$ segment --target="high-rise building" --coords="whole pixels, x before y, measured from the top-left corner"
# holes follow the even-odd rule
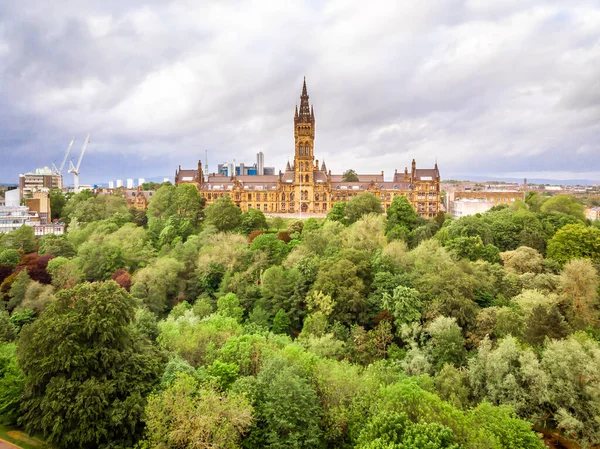
[[[130,178],[126,180],[127,184],[127,189],[133,189],[134,185],[134,180]]]
[[[108,185],[110,189],[114,189],[115,184],[114,181],[110,181],[109,180]]]
[[[404,172],[395,171],[392,181],[385,181],[383,171],[379,174],[359,174],[356,181],[346,181],[342,174],[332,174],[323,161],[321,165],[315,158],[315,116],[313,108],[310,104],[305,80],[300,100],[300,107],[296,106],[294,117],[294,137],[295,143],[293,164],[288,163],[284,171],[276,175],[260,174],[252,176],[235,173],[231,163],[226,174],[222,173],[209,175],[206,180],[202,168],[202,162],[198,161],[197,170],[177,170],[175,176],[175,184],[193,183],[209,205],[217,199],[227,195],[244,211],[255,209],[272,213],[325,213],[337,202],[342,201],[346,202],[363,192],[369,192],[381,199],[385,211],[390,206],[394,197],[405,196],[421,217],[434,218],[440,211],[440,173],[436,162],[433,168],[417,169],[416,160],[412,159],[411,170],[405,167]]]
[[[51,189],[62,189],[63,185],[63,180],[62,175],[55,174],[49,167],[37,168],[34,172],[25,173],[19,175],[19,189],[22,197],[28,196],[37,191],[47,191]]]
[[[138,186],[142,186],[145,182],[145,179],[143,178],[139,178],[138,181]]]
[[[259,175],[261,176],[265,174],[264,171],[264,154],[263,152],[259,152],[258,154],[257,152],[257,175]]]
[[[124,187],[123,186],[123,181],[119,179],[117,180],[116,181],[116,188]]]

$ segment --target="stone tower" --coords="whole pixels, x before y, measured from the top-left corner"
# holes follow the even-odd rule
[[[304,212],[310,211],[314,208],[311,207],[313,194],[314,176],[314,148],[315,124],[314,109],[310,107],[305,78],[300,99],[300,107],[296,106],[294,121],[294,132],[295,144],[294,169],[295,175],[294,184],[296,192],[296,198],[300,199],[301,209]]]

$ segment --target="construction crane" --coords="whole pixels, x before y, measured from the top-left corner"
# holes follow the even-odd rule
[[[60,166],[58,169],[54,163],[52,165],[53,170],[56,175],[62,175],[62,172],[67,159],[69,155],[75,140],[75,137],[73,137],[69,145],[64,157]]]
[[[89,132],[85,139],[76,167],[73,163],[71,159],[68,172],[74,175],[74,193],[79,193],[79,181],[80,167],[82,160],[83,156],[85,152],[90,139],[90,135]]]

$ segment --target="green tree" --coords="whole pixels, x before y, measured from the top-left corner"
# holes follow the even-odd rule
[[[58,235],[51,234],[44,236],[40,241],[38,254],[46,254],[65,257],[72,257],[76,255],[76,250],[73,244],[67,239],[65,235],[60,236]]]
[[[192,376],[183,373],[177,375],[176,380],[162,392],[150,396],[145,412],[146,418],[146,447],[165,447],[190,448],[194,447],[238,449],[242,447],[242,439],[253,422],[252,408],[247,399],[240,395],[225,395],[208,387],[204,387]]]
[[[290,330],[291,323],[290,319],[288,315],[283,309],[279,309],[275,315],[273,319],[273,324],[272,329],[273,333],[280,334],[288,334]]]
[[[345,223],[345,220],[347,203],[339,201],[333,204],[333,206],[330,210],[327,215],[327,219],[333,221]]]
[[[569,328],[563,317],[557,307],[553,307],[547,308],[540,305],[535,307],[525,319],[523,335],[523,340],[527,343],[533,346],[538,346],[543,344],[546,338],[557,339],[561,339],[567,336],[569,332]]]
[[[248,234],[254,230],[263,230],[267,228],[267,223],[265,215],[260,210],[256,209],[250,209],[241,215],[240,229],[243,233]]]
[[[133,277],[133,284],[131,290],[132,296],[141,300],[149,310],[155,313],[161,313],[168,307],[169,303],[177,294],[179,290],[179,276],[185,266],[180,262],[168,257],[158,259],[152,264],[136,272]]]
[[[253,240],[250,246],[250,250],[254,252],[261,252],[265,253],[268,265],[280,264],[288,253],[288,246],[283,241],[279,239],[273,234],[261,234]]]
[[[538,273],[542,272],[544,259],[539,252],[532,248],[522,246],[513,251],[507,251],[500,254],[505,267],[510,271],[512,271],[518,274],[531,273]]]
[[[7,425],[16,425],[20,412],[20,405],[24,382],[24,376],[17,362],[16,352],[16,348],[15,344],[9,344],[5,343],[0,345],[0,423]]]
[[[28,274],[27,270],[22,270],[18,272],[15,280],[12,284],[9,291],[9,301],[6,307],[11,311],[20,305],[21,305],[25,298],[25,295],[28,287],[32,281]]]
[[[24,252],[26,254],[34,252],[37,246],[36,240],[33,227],[29,226],[22,226],[17,229],[0,236],[0,246],[4,246],[5,248],[17,250]]]
[[[53,220],[62,218],[63,209],[67,202],[66,198],[62,191],[58,189],[51,189],[49,193],[50,206],[51,212],[51,217]]]
[[[585,215],[584,213],[585,207],[580,203],[571,195],[557,195],[546,200],[540,207],[540,212],[545,213],[552,213],[556,212],[570,215],[580,220],[585,220]]]
[[[73,287],[84,279],[85,275],[79,266],[78,260],[68,259],[64,257],[60,256],[49,261],[46,270],[50,274],[52,285],[58,289],[68,289]]]
[[[215,227],[220,231],[230,231],[237,228],[240,225],[242,212],[240,208],[234,204],[229,195],[216,200],[205,209],[206,223]]]
[[[323,447],[323,434],[319,426],[321,411],[317,395],[311,383],[302,376],[297,368],[288,365],[284,359],[274,358],[265,362],[263,368],[256,377],[247,377],[239,379],[232,388],[232,392],[244,392],[251,401],[254,408],[255,421],[244,443],[245,447],[252,449],[256,448],[275,449],[310,449]]]
[[[328,295],[332,298],[334,304],[334,308],[330,318],[332,322],[336,320],[348,325],[365,320],[366,302],[363,295],[365,287],[363,281],[358,277],[357,268],[355,264],[348,260],[344,259],[337,260],[333,259],[327,259],[322,262],[312,290]]]
[[[561,274],[559,288],[563,302],[567,308],[567,318],[575,327],[588,325],[592,325],[598,322],[598,311],[597,309],[598,297],[597,293],[599,280],[597,271],[593,264],[588,260],[584,259],[574,259],[566,264]]]
[[[11,320],[9,313],[5,310],[0,310],[0,344],[11,342],[15,339],[17,334],[17,330]]]
[[[21,259],[21,254],[15,249],[5,249],[2,251],[0,251],[0,265],[6,265],[12,268],[16,267]]]
[[[351,169],[348,169],[343,173],[342,178],[342,182],[359,182],[359,178],[355,170]]]
[[[563,264],[573,259],[580,258],[585,258],[590,259],[596,263],[600,262],[600,229],[592,227],[587,227],[581,224],[568,224],[557,231],[548,244],[547,257]]]
[[[392,312],[395,318],[395,323],[398,328],[403,324],[410,324],[411,322],[418,321],[421,317],[420,309],[422,304],[420,300],[418,291],[412,288],[399,285],[393,289],[393,293],[391,295],[388,293],[383,293],[383,309],[386,309]]]
[[[348,223],[353,223],[359,220],[364,215],[373,213],[377,214],[381,214],[382,210],[381,200],[373,194],[369,192],[363,192],[358,195],[351,198],[346,205],[345,212],[346,219]]]
[[[107,445],[122,445],[130,448],[140,435],[143,428],[141,420],[145,403],[144,397],[150,392],[161,371],[162,358],[146,338],[136,332],[130,324],[134,316],[134,299],[113,281],[102,283],[86,284],[58,293],[58,299],[47,308],[36,321],[21,330],[17,357],[26,379],[21,406],[23,424],[29,433],[41,432],[49,442],[59,447],[97,447]]]
[[[239,323],[241,321],[244,311],[240,304],[239,298],[233,293],[229,293],[217,299],[217,313],[224,316],[236,319]]]
[[[497,437],[500,443],[502,448],[510,449],[514,448],[531,449],[543,449],[546,447],[541,440],[535,433],[531,431],[531,427],[526,421],[518,419],[513,409],[508,406],[504,406],[494,407],[487,402],[483,402],[470,411],[470,416],[474,425],[478,428],[484,429]]]
[[[431,338],[428,343],[428,347],[435,365],[439,371],[445,364],[452,364],[456,366],[460,366],[465,362],[466,352],[464,346],[464,340],[462,334],[462,329],[459,327],[454,318],[439,316],[432,321],[425,329]]]
[[[414,423],[410,421],[405,413],[383,411],[373,415],[360,433],[355,448],[360,449],[393,449],[397,448],[424,449],[461,449],[461,445],[457,444],[456,439],[451,429],[439,423]]]
[[[393,198],[391,205],[387,210],[387,230],[388,232],[398,225],[401,228],[405,228],[410,231],[416,227],[418,220],[418,216],[413,207],[406,197],[401,195]]]
[[[575,334],[564,340],[557,340],[549,341],[543,352],[541,365],[547,380],[548,390],[542,398],[546,399],[544,418],[554,422],[563,435],[572,440],[582,447],[593,447],[600,439],[600,428],[597,424],[597,418],[600,414],[600,402],[597,395],[600,390],[600,379],[597,374],[600,364],[600,345],[584,334]]]

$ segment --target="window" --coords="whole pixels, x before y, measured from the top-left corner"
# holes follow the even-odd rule
[[[259,201],[261,200],[261,196],[260,193],[256,193],[256,200]]]
[[[307,143],[305,146],[305,155],[308,156],[309,156],[310,152],[309,154],[309,146]]]
[[[315,196],[315,201],[319,201],[319,193],[316,193]]]
[[[307,175],[309,174],[305,175],[305,182],[308,183],[309,181],[309,175]]]
[[[264,204],[263,206],[263,210],[266,211],[267,211],[267,204]]]
[[[248,193],[248,200],[250,201],[252,198],[252,194],[250,193]]]
[[[281,198],[282,201],[285,201],[285,193],[282,193]]]

